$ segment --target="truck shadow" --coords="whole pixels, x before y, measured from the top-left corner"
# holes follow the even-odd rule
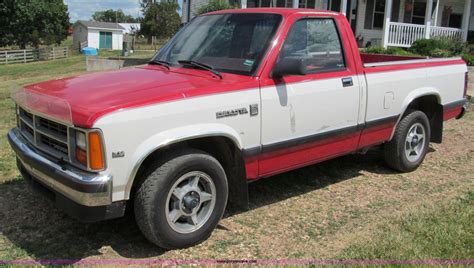
[[[46,199],[26,189],[28,185],[20,179],[11,182],[0,184],[0,243],[3,235],[9,242],[2,244],[7,255],[3,257],[0,251],[0,258],[26,258],[25,254],[39,261],[65,259],[75,261],[88,257],[105,255],[113,258],[117,254],[123,257],[136,258],[156,257],[166,253],[147,241],[141,234],[131,215],[120,219],[90,224],[79,223],[72,219],[56,208]],[[250,212],[254,209],[313,191],[323,190],[327,186],[360,176],[362,171],[379,174],[391,174],[395,172],[383,166],[383,155],[380,151],[374,150],[363,156],[355,154],[342,157],[259,181],[249,184],[250,198]],[[244,212],[230,207],[224,217],[230,217]],[[227,230],[223,225],[220,229]]]

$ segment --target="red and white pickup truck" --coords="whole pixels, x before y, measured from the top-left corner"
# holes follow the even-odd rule
[[[246,208],[248,201],[247,184],[255,180],[379,145],[383,145],[387,165],[404,173],[416,169],[424,159],[430,142],[441,143],[444,120],[461,117],[466,109],[467,66],[460,58],[432,59],[360,54],[356,42],[346,18],[338,13],[308,9],[268,9],[262,8],[219,11],[197,17],[177,33],[154,57],[148,65],[116,71],[89,74],[29,85],[11,95],[17,105],[17,126],[7,135],[18,160],[18,166],[24,177],[52,193],[58,206],[81,221],[96,221],[124,216],[126,206],[132,207],[138,225],[147,239],[164,248],[179,248],[194,245],[208,238],[224,213],[228,201]]]

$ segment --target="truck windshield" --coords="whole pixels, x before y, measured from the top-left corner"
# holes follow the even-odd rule
[[[194,61],[212,67],[215,71],[247,75],[253,75],[257,69],[281,21],[281,16],[277,14],[261,14],[257,13],[239,14],[220,14],[199,16],[194,19],[174,36],[157,54],[152,61],[157,61],[166,62],[172,65],[180,65],[179,61]]]

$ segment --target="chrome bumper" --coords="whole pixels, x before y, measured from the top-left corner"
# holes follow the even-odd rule
[[[63,195],[78,204],[91,207],[109,205],[112,203],[112,176],[105,174],[99,174],[82,171],[67,164],[50,158],[38,151],[23,137],[18,129],[14,128],[8,134],[8,139],[11,146],[15,152],[22,168],[36,180],[52,190]]]

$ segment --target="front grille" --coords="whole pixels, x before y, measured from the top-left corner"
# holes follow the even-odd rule
[[[67,126],[31,113],[20,107],[18,115],[19,119],[18,125],[20,130],[24,137],[28,139],[34,146],[57,158],[61,158],[65,160],[69,160],[68,131]]]
[[[67,155],[68,153],[68,148],[67,144],[65,144],[49,137],[43,134],[38,134],[38,138],[39,144],[38,144],[40,147],[44,145],[46,150],[51,149],[51,148],[60,152],[64,155]]]
[[[39,129],[43,132],[49,133],[49,134],[61,139],[67,140],[67,127],[63,125],[40,117],[37,118],[38,122],[38,125]]]

